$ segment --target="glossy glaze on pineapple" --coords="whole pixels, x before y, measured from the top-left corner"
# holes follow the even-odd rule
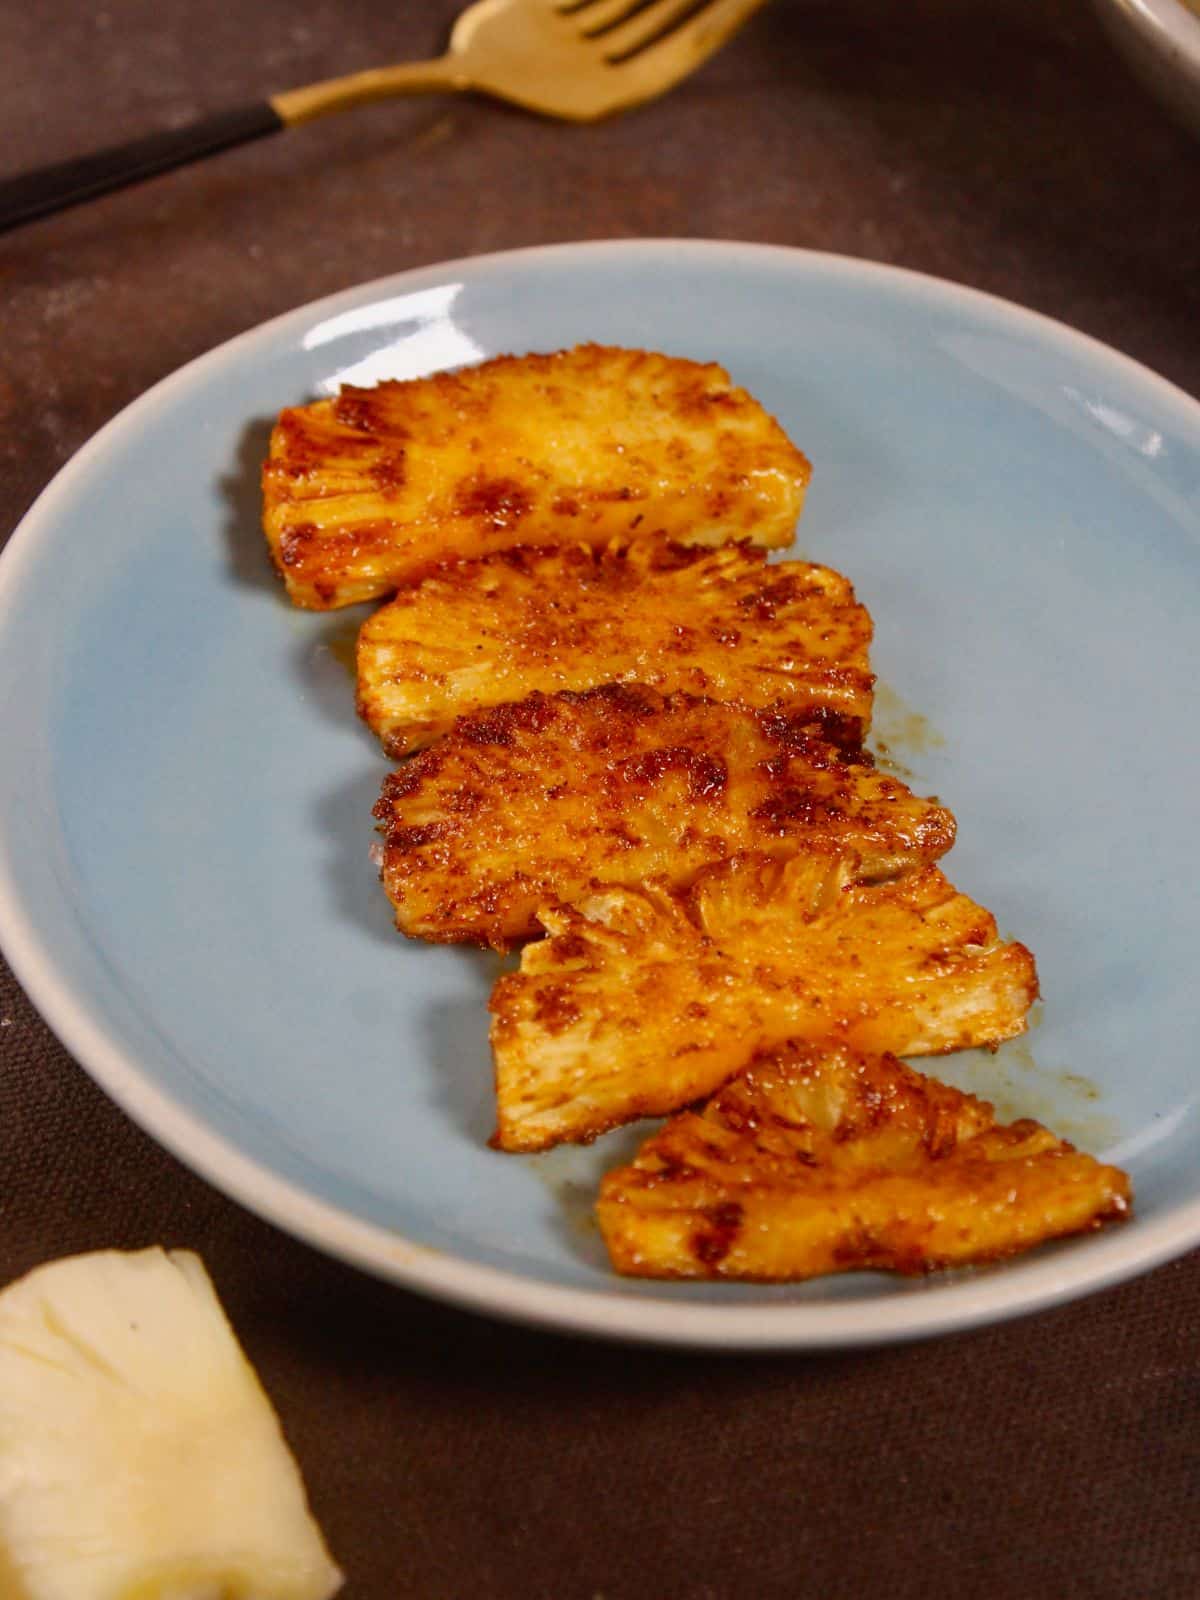
[[[294,604],[321,610],[379,597],[448,560],[477,558],[514,545],[605,545],[615,538],[654,538],[713,546],[740,539],[773,548],[789,543],[811,470],[773,418],[721,368],[647,352],[584,345],[550,355],[503,356],[463,370],[366,389],[346,387],[338,396],[281,412],[263,473],[264,528],[272,557]]]
[[[653,878],[684,887],[702,867],[748,849],[783,858],[816,840],[856,851],[864,877],[888,876],[943,854],[954,840],[954,820],[946,808],[914,796],[898,779],[875,770],[860,749],[843,750],[827,736],[844,730],[838,714],[759,712],[680,694],[665,696],[640,686],[606,685],[578,694],[536,695],[462,718],[452,732],[388,777],[375,813],[384,839],[383,881],[402,931],[424,938],[505,946],[536,933],[539,905],[577,899],[599,884],[634,885]]]
[[[582,1141],[637,1117],[670,1113],[712,1093],[760,1049],[789,1038],[835,1043],[861,1051],[924,1055],[996,1043],[1023,1031],[1038,988],[1034,960],[1024,945],[1000,941],[992,915],[952,886],[935,866],[918,867],[887,883],[865,883],[856,858],[812,845],[784,862],[751,853],[704,871],[684,894],[661,885],[600,889],[573,905],[542,909],[549,937],[525,947],[519,971],[500,978],[491,1001],[500,1147],[542,1149],[561,1141]]]
[[[1015,1254],[1048,1239],[1091,1229],[1129,1215],[1130,1185],[1124,1173],[1082,1154],[1031,1119],[1000,1125],[991,1105],[921,1074],[891,1056],[863,1056],[834,1044],[809,1045],[793,1039],[759,1055],[699,1110],[684,1111],[645,1141],[633,1163],[606,1174],[596,1213],[616,1270],[638,1276],[799,1280],[822,1274],[867,1269],[912,1274]]]
[[[845,578],[827,568],[796,560],[766,566],[765,551],[743,543],[712,550],[637,540],[596,549],[582,544],[556,549],[518,547],[475,561],[452,563],[407,585],[363,624],[357,650],[358,710],[391,755],[400,757],[448,731],[457,716],[539,692],[581,691],[604,682],[639,683],[663,692],[679,691],[754,707],[775,707],[792,716],[811,709],[842,718],[845,739],[863,739],[871,719],[870,619]]]

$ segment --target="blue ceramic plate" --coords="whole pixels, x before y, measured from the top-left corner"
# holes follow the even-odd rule
[[[1200,1117],[1197,1110],[1196,674],[1200,611],[1200,406],[1139,366],[1058,325],[958,287],[854,261],[742,245],[659,242],[566,246],[445,265],[363,287],[274,321],[199,360],[132,405],[71,462],[30,513],[0,563],[0,673],[5,761],[0,774],[0,936],[17,974],[65,1044],[135,1120],[219,1187],[285,1228],[378,1274],[468,1306],[567,1329],[697,1345],[811,1347],[873,1342],[962,1327],[1045,1306],[1127,1277],[1200,1242]],[[596,339],[721,361],[776,414],[816,467],[796,550],[847,572],[876,619],[880,733],[921,791],[938,793],[960,818],[951,876],[1037,952],[1045,1001],[1026,1041],[941,1063],[945,1075],[1045,1121],[1133,1173],[1138,1211],[1129,1225],[1049,1247],[1011,1264],[913,1282],[866,1274],[780,1288],[633,1284],[610,1274],[589,1211],[597,1175],[631,1149],[629,1130],[587,1149],[522,1159],[494,1154],[485,1004],[495,962],[471,951],[415,946],[396,935],[368,853],[383,759],[355,718],[347,653],[359,615],[305,615],[290,609],[269,569],[257,528],[257,470],[276,411],[338,386]]]

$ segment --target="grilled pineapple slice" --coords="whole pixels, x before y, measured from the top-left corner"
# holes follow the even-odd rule
[[[663,696],[639,686],[606,685],[580,694],[536,695],[462,719],[448,735],[388,777],[375,811],[384,837],[383,880],[402,932],[432,940],[478,942],[502,948],[537,931],[538,905],[577,899],[597,884],[630,884],[660,877],[679,888],[703,867],[746,848],[783,856],[813,840],[832,841],[858,852],[864,876],[883,876],[945,853],[954,839],[954,817],[935,802],[915,798],[897,778],[876,771],[862,754],[848,755],[819,737],[803,721],[681,695]]]
[[[514,548],[476,561],[449,564],[424,579],[406,585],[362,626],[357,643],[358,709],[392,756],[401,756],[445,733],[458,715],[541,692],[581,690],[609,681],[639,682],[664,692],[679,690],[732,702],[824,717],[845,742],[861,742],[870,723],[872,678],[867,665],[872,622],[845,578],[827,568],[796,561],[766,567],[764,551],[744,544],[712,550],[646,541],[595,549],[581,544],[561,549]]]
[[[369,389],[345,388],[338,397],[283,411],[273,434],[263,476],[264,526],[271,554],[295,605],[319,610],[372,599],[444,561],[471,558],[514,545],[606,544],[615,537],[652,536],[710,545],[743,538],[770,548],[790,543],[811,469],[770,415],[720,367],[645,352],[586,345],[549,355],[505,356],[465,370]]]
[[[610,1172],[603,1181],[596,1214],[615,1269],[638,1276],[794,1280],[856,1269],[882,1269],[908,1274],[1002,1257],[1128,1215],[1131,1188],[1125,1174],[1073,1149],[1033,1120],[1000,1126],[990,1105],[913,1071],[891,1056],[865,1058],[839,1046],[811,1046],[791,1041],[757,1058],[698,1112],[685,1111],[645,1142],[632,1165]]]
[[[35,1270],[0,1294],[0,1594],[15,1600],[208,1600],[228,1594],[263,1600],[327,1600],[342,1584],[308,1510],[302,1484],[272,1408],[237,1343],[201,1262],[191,1253],[151,1249],[128,1255],[110,1251],[58,1261]]]
[[[491,1001],[500,1148],[537,1151],[563,1141],[582,1142],[633,1118],[670,1113],[711,1093],[761,1049],[788,1038],[834,1042],[865,1051],[923,1055],[997,1042],[1021,1032],[1038,988],[1033,957],[1021,944],[999,942],[992,915],[953,888],[936,867],[924,867],[887,883],[862,883],[857,860],[813,848],[784,862],[746,854],[703,873],[684,897],[658,886],[598,891],[576,907],[545,908],[538,914],[551,937],[525,947],[519,971],[500,978]]]

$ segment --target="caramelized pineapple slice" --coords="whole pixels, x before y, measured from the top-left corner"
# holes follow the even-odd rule
[[[912,1274],[1011,1255],[1049,1239],[1094,1228],[1129,1214],[1130,1186],[1126,1174],[1076,1151],[1033,1120],[998,1125],[992,1106],[911,1070],[892,1056],[863,1057],[841,1047],[788,1042],[758,1057],[699,1111],[685,1111],[646,1141],[633,1164],[608,1173],[603,1182],[596,1213],[614,1268],[638,1276],[796,1280],[861,1268]]]
[[[283,411],[273,434],[263,477],[265,531],[271,554],[295,605],[323,610],[378,597],[442,562],[476,557],[515,545],[607,544],[613,537],[657,537],[710,546],[742,538],[770,548],[790,543],[811,469],[774,420],[720,367],[645,352],[586,345],[549,355],[505,356],[465,370],[365,389],[345,388],[338,397]]]
[[[854,858],[814,849],[784,862],[746,855],[704,872],[684,897],[658,886],[598,891],[576,907],[546,908],[539,915],[551,937],[525,947],[519,971],[501,978],[491,1000],[498,1109],[497,1145],[507,1150],[539,1150],[563,1141],[582,1142],[635,1117],[667,1114],[712,1093],[759,1050],[788,1038],[839,1043],[857,1050],[923,1055],[998,1042],[1024,1031],[1026,1014],[1038,991],[1033,957],[1022,944],[999,942],[993,917],[928,866],[886,883],[862,883]]]
[[[635,884],[658,876],[677,887],[687,884],[701,868],[746,848],[784,856],[816,839],[856,850],[866,876],[884,876],[945,853],[954,839],[954,819],[943,807],[914,797],[899,780],[828,744],[802,721],[681,695],[663,696],[639,686],[608,685],[579,694],[538,695],[461,719],[452,732],[388,778],[375,812],[385,839],[382,877],[402,932],[432,940],[476,942],[502,948],[535,932],[538,905],[577,899],[598,884]]]
[[[646,541],[611,545],[600,551],[580,544],[557,550],[520,547],[473,561],[454,563],[405,586],[364,624],[357,639],[358,710],[392,755],[397,757],[430,743],[464,713],[524,698],[533,691],[583,690],[608,681],[634,682],[752,706],[826,717],[847,740],[862,741],[870,722],[872,678],[867,664],[872,622],[846,579],[829,569],[797,561],[765,566],[765,552],[743,543],[712,550]]]

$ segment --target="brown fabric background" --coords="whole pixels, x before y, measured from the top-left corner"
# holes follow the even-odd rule
[[[938,1342],[840,1358],[698,1356],[570,1341],[461,1314],[369,1280],[296,1244],[225,1200],[161,1152],[104,1099],[51,1036],[5,971],[0,976],[0,1281],[67,1251],[162,1241],[200,1250],[284,1419],[353,1600],[731,1600],[735,1597],[1042,1600],[1200,1596],[1199,1255],[1054,1314]],[[1066,0],[777,0],[737,42],[667,101],[586,130],[545,123],[484,101],[415,100],[371,108],[246,148],[0,238],[0,538],[72,451],[127,402],[182,362],[274,313],[391,270],[481,251],[554,240],[649,235],[715,236],[813,246],[922,269],[1004,295],[1085,329],[1200,394],[1200,152],[1125,75],[1090,10]],[[0,167],[12,172],[322,76],[440,49],[455,8],[445,0],[267,0],[240,8],[215,0],[43,0],[0,8]]]

